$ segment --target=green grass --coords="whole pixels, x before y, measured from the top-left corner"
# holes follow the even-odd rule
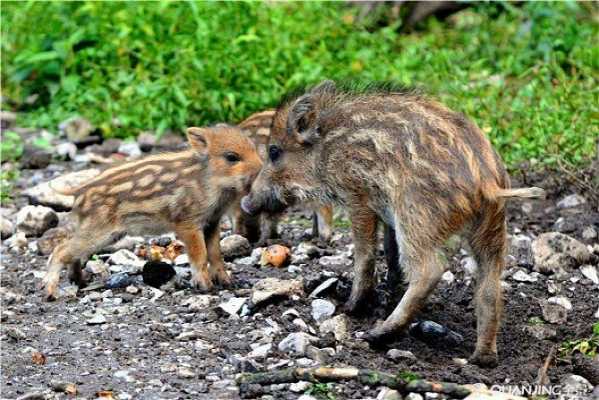
[[[589,159],[594,153],[599,131],[598,72],[599,68],[598,31],[592,3],[557,2],[553,3],[531,2],[517,7],[509,3],[484,3],[464,11],[442,23],[432,19],[420,31],[410,34],[397,33],[401,22],[381,28],[356,23],[356,10],[343,3],[224,3],[192,2],[128,3],[106,2],[9,2],[2,2],[2,95],[14,101],[21,112],[19,124],[57,131],[57,123],[73,115],[83,115],[100,128],[105,136],[129,137],[147,129],[181,131],[182,127],[225,121],[236,122],[253,112],[275,105],[282,94],[298,85],[313,84],[324,78],[392,81],[422,87],[452,107],[471,116],[492,139],[507,163],[514,167],[524,160],[553,165],[559,159],[577,164]]]
[[[336,400],[336,397],[333,392],[333,385],[330,383],[314,383],[306,390],[305,394],[310,395],[320,400]]]
[[[573,353],[578,352],[588,357],[592,358],[599,353],[599,322],[595,322],[592,326],[592,334],[588,337],[569,340],[563,342],[558,349],[558,354],[560,359],[564,359],[572,355]]]

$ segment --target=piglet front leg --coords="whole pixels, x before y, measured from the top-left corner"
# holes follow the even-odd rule
[[[191,282],[193,286],[203,292],[210,292],[213,288],[213,284],[208,271],[207,260],[207,250],[203,232],[196,227],[195,224],[187,223],[177,224],[174,231],[181,241],[182,240],[185,245],[191,266],[192,272],[192,277]]]

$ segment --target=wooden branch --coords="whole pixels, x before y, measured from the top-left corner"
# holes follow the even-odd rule
[[[428,392],[441,393],[456,398],[464,398],[472,392],[465,387],[454,383],[434,382],[419,379],[407,381],[399,376],[371,369],[360,369],[353,367],[339,368],[317,367],[315,368],[306,368],[284,369],[261,373],[246,373],[239,376],[237,380],[241,393],[250,385],[265,385],[297,382],[298,381],[306,381],[315,383],[353,380],[369,386],[385,386],[405,394],[411,392],[423,393]]]

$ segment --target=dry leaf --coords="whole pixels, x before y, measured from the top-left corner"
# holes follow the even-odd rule
[[[96,397],[99,399],[106,400],[114,400],[113,394],[112,391],[100,391],[96,393]]]
[[[153,261],[161,261],[163,257],[165,252],[165,248],[162,247],[155,244],[152,244],[150,250],[150,260]]]
[[[165,253],[164,251],[164,256],[170,260],[173,261],[180,255],[182,254],[184,250],[184,246],[181,242],[175,241],[171,242],[167,247]]]
[[[37,365],[43,365],[46,363],[47,359],[45,355],[43,353],[39,352],[33,352],[32,357],[32,362]]]
[[[270,246],[262,252],[260,263],[262,266],[271,265],[274,267],[278,268],[286,265],[290,255],[290,250],[288,247],[280,245],[274,245]]]

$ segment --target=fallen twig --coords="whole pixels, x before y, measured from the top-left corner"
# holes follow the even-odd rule
[[[456,398],[464,398],[472,392],[464,386],[453,383],[435,382],[418,379],[407,381],[400,376],[369,369],[359,369],[354,367],[338,368],[319,367],[315,368],[301,368],[276,370],[263,373],[244,373],[237,380],[242,393],[247,386],[256,384],[265,385],[297,382],[298,381],[306,381],[315,383],[354,380],[369,386],[385,386],[403,393],[415,392],[420,393],[431,392],[444,394]]]
[[[550,351],[544,362],[543,366],[539,369],[539,372],[537,378],[537,384],[540,385],[545,385],[548,383],[547,374],[548,369],[552,362],[556,352],[556,346],[553,346]]]

